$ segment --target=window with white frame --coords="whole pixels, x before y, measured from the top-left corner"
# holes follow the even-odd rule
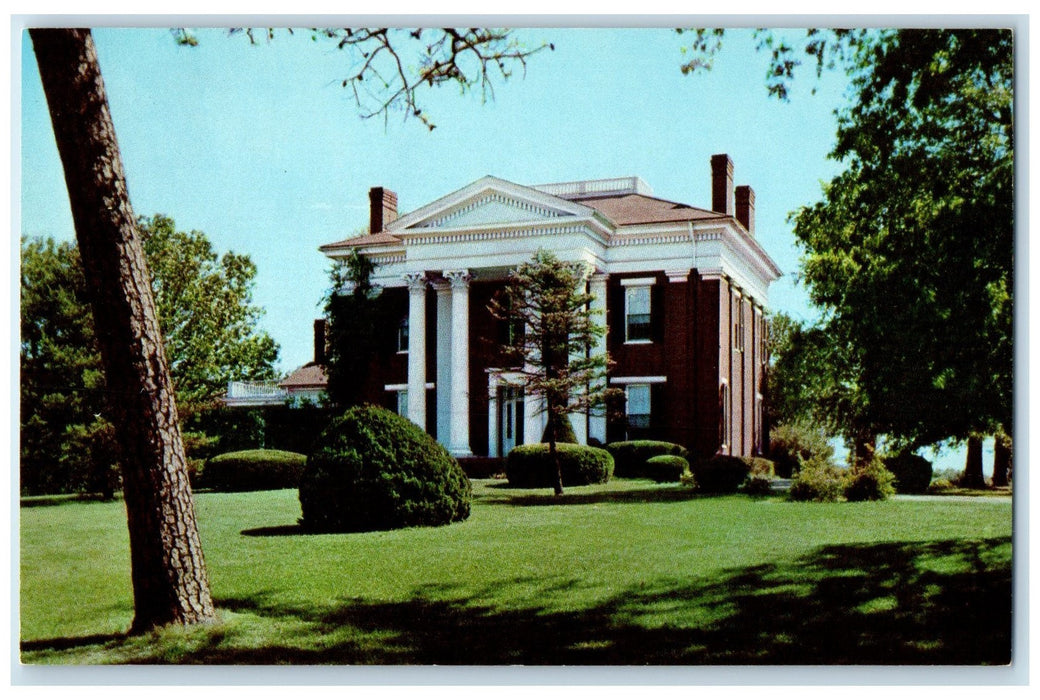
[[[409,321],[407,316],[403,318],[398,327],[397,340],[397,351],[401,353],[408,352],[409,346]]]
[[[727,383],[723,382],[720,388],[720,424],[719,428],[720,442],[720,449],[725,449],[729,447],[732,439],[730,387]]]
[[[406,388],[405,390],[399,390],[396,392],[397,404],[397,413],[402,416],[408,416],[408,392]]]
[[[651,288],[649,284],[625,286],[625,336],[626,342],[650,342],[652,338],[651,329]]]
[[[736,351],[742,351],[744,346],[745,323],[744,319],[742,299],[738,296],[735,301],[735,305],[733,323],[733,346]]]
[[[650,428],[651,404],[651,389],[649,384],[629,384],[626,388],[626,415],[629,428],[642,430]]]

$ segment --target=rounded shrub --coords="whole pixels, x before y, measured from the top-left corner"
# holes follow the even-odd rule
[[[716,455],[710,458],[699,460],[694,464],[692,470],[699,488],[702,492],[719,494],[728,493],[736,493],[748,478],[750,471],[750,466],[744,458],[728,455]]]
[[[684,446],[664,441],[646,440],[611,442],[606,447],[607,451],[613,456],[615,464],[615,475],[620,477],[637,478],[647,476],[645,469],[647,460],[662,455],[672,455],[688,458],[689,452]]]
[[[562,481],[564,486],[577,486],[608,482],[614,471],[614,459],[607,450],[578,444],[560,443],[557,448],[560,459]],[[518,446],[509,452],[506,462],[506,475],[510,486],[520,488],[552,488],[555,483],[555,466],[549,452],[549,445],[544,443]]]
[[[895,493],[894,480],[893,474],[885,467],[880,459],[875,459],[863,467],[858,467],[850,473],[843,493],[848,501],[871,501],[884,500]]]
[[[227,492],[285,489],[298,487],[307,456],[295,452],[267,449],[255,449],[226,453],[214,456],[205,462],[199,479],[200,485],[216,491]]]
[[[826,459],[817,456],[802,462],[799,470],[792,482],[789,493],[789,499],[796,501],[836,502],[840,500],[844,494],[847,479],[846,473]]]
[[[898,493],[919,494],[927,492],[933,473],[932,462],[916,454],[903,452],[897,455],[888,456],[883,459],[884,465],[895,477],[895,488]]]
[[[306,463],[299,490],[302,513],[301,524],[307,531],[344,532],[391,529],[415,526],[438,526],[465,519],[470,513],[471,485],[457,461],[429,435],[405,418],[380,407],[360,406],[351,409],[331,423],[319,437]]]
[[[686,458],[676,455],[657,455],[647,460],[645,466],[645,475],[658,483],[679,482],[683,474],[690,471],[690,465]]]

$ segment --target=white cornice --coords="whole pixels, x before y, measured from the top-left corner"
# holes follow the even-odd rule
[[[556,197],[532,188],[527,187],[491,176],[486,176],[397,219],[386,227],[389,232],[397,234],[406,233],[408,228],[417,227],[420,223],[458,216],[456,210],[460,207],[468,211],[480,201],[490,201],[488,197],[499,196],[514,204],[522,203],[533,210],[559,212],[558,216],[590,217],[594,216],[595,210],[587,206]]]

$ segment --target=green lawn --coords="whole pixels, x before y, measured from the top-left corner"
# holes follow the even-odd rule
[[[604,486],[569,489],[561,500],[543,492],[509,490],[495,482],[477,481],[471,519],[449,527],[338,535],[303,535],[295,526],[300,510],[295,491],[196,495],[201,533],[221,623],[191,631],[169,630],[133,639],[124,635],[132,617],[126,525],[122,503],[49,502],[21,509],[21,656],[25,663],[402,664],[790,664],[1007,664],[1011,645],[1011,499],[894,500],[880,503],[810,504],[742,497],[696,498],[681,488],[623,479]]]

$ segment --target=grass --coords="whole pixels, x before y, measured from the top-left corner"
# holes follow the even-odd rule
[[[446,527],[338,535],[305,535],[296,528],[299,506],[295,491],[197,495],[197,508],[212,588],[222,621],[190,631],[171,629],[136,637],[124,635],[132,618],[127,537],[122,503],[65,502],[21,510],[21,661],[33,664],[155,663],[252,664],[874,664],[1004,664],[1011,658],[1011,499],[894,500],[880,503],[804,504],[772,498],[694,497],[680,487],[619,479],[606,485],[568,489],[564,497],[505,488],[496,482],[477,482],[471,519]]]

